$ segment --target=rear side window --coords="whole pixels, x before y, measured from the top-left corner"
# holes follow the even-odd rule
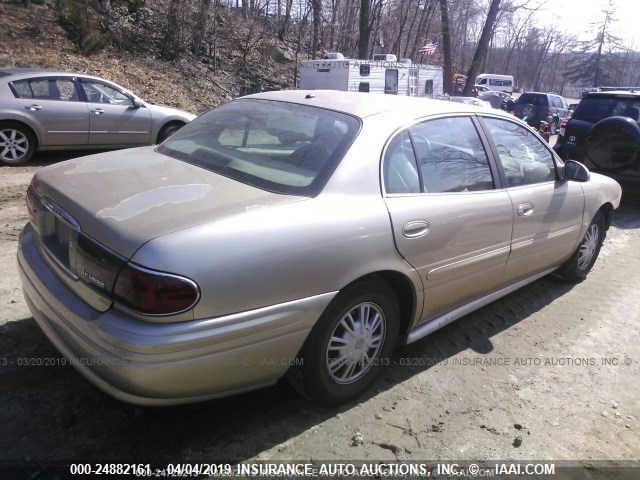
[[[384,159],[384,171],[385,191],[388,193],[419,193],[421,190],[419,177],[413,147],[408,133],[404,131],[393,138],[386,151]]]
[[[539,94],[523,93],[519,98],[516,103],[523,104],[531,104],[535,106],[548,106],[548,101],[547,96],[543,94]]]
[[[21,80],[12,82],[12,89],[15,95],[19,98],[28,98],[46,100],[71,101],[78,101],[78,96],[75,83],[72,79],[64,78],[36,78],[32,79]]]
[[[355,117],[322,108],[269,100],[244,99],[234,101],[207,112],[185,126],[157,148],[159,152],[257,187],[283,194],[314,195],[318,193],[354,139],[361,124]]]
[[[506,178],[507,186],[511,187],[552,181],[556,179],[555,165],[552,154],[544,144],[532,133],[526,128],[513,122],[492,118],[483,118],[484,122],[487,126],[492,137]]]
[[[452,117],[426,121],[413,126],[409,129],[415,149],[418,166],[422,177],[424,191],[429,193],[458,192],[486,190],[494,188],[493,178],[486,153],[471,118],[465,117]]]
[[[640,120],[640,100],[630,98],[618,97],[587,97],[580,102],[574,113],[573,118],[594,123],[604,118],[611,116],[624,116],[632,118],[637,121]]]

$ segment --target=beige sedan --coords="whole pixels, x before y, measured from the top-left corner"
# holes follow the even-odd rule
[[[327,91],[281,91],[243,97],[202,115],[157,147],[146,147],[79,158],[39,169],[27,193],[31,220],[20,237],[19,260],[25,295],[35,319],[49,338],[93,384],[121,400],[146,405],[171,404],[209,399],[269,385],[286,375],[306,395],[327,405],[353,400],[372,383],[399,343],[417,341],[444,325],[553,271],[572,281],[583,280],[595,262],[622,191],[617,183],[572,161],[562,162],[539,136],[521,121],[499,111],[428,99]]]

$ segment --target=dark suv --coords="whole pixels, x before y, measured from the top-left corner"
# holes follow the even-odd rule
[[[566,101],[562,96],[550,93],[530,92],[523,92],[513,105],[513,113],[519,118],[525,120],[528,124],[537,129],[540,127],[540,122],[544,121],[549,124],[552,135],[556,134],[562,121],[570,117],[571,113]]]
[[[554,148],[562,158],[577,160],[584,163],[592,170],[612,177],[622,184],[626,196],[640,197],[640,133],[640,92],[620,91],[587,93],[579,104],[572,117],[567,123]]]

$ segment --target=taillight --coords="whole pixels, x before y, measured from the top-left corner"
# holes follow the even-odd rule
[[[29,216],[29,220],[33,227],[37,229],[38,225],[38,212],[42,209],[42,205],[40,200],[33,186],[31,185],[27,188],[26,197],[26,203]]]
[[[564,120],[560,123],[559,128],[559,135],[561,136],[565,136],[567,123],[568,123],[568,120]]]
[[[196,283],[187,278],[175,275],[148,269],[129,263],[122,269],[117,278],[113,292],[114,298],[120,301],[129,307],[141,313],[151,315],[166,315],[180,313],[193,307],[199,299],[199,289]]]

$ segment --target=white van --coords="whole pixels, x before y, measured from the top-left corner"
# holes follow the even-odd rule
[[[503,91],[512,94],[514,87],[514,77],[511,75],[488,74],[484,73],[477,76],[475,80],[475,86],[479,86],[486,87],[490,90],[497,91]]]

